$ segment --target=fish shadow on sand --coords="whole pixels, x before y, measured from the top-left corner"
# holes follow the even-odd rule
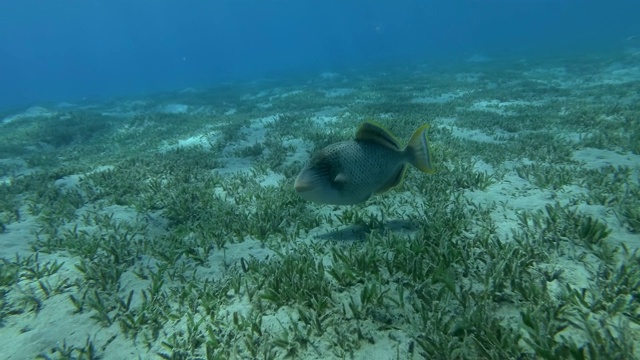
[[[349,225],[341,228],[332,230],[316,235],[314,238],[338,241],[362,241],[366,239],[368,234],[374,231],[382,233],[392,232],[401,235],[413,233],[420,229],[416,222],[400,219],[386,221],[382,226],[372,227],[364,225],[358,224]]]

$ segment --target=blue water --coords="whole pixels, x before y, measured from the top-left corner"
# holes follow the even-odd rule
[[[408,62],[455,61],[478,53],[494,58],[504,56],[537,56],[549,54],[604,51],[620,49],[628,36],[640,35],[640,0],[565,1],[561,0],[459,1],[355,1],[310,1],[228,0],[224,1],[112,0],[41,1],[33,0],[3,0],[0,4],[0,107],[24,105],[39,102],[72,101],[76,99],[135,94],[209,85],[225,81],[249,81],[266,77],[286,77],[320,71],[338,71],[350,68]]]

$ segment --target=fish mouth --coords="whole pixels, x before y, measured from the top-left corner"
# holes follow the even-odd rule
[[[312,184],[308,181],[301,180],[299,177],[295,182],[294,187],[295,191],[299,193],[308,191],[312,189],[313,188]]]
[[[307,171],[302,171],[297,177],[294,184],[294,188],[297,193],[309,192],[317,188],[318,184],[317,179],[311,174]]]

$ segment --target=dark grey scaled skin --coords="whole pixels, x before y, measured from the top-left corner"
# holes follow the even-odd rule
[[[401,151],[393,150],[375,143],[350,140],[329,145],[314,156],[302,172],[300,176],[306,181],[314,184],[316,193],[303,194],[304,197],[315,202],[340,205],[351,205],[365,201],[373,194],[378,192],[388,186],[389,182],[394,181],[404,169],[406,165],[405,154]]]

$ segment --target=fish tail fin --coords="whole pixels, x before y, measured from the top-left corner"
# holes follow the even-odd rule
[[[409,141],[409,142],[404,151],[408,158],[408,162],[423,172],[430,173],[435,173],[435,170],[432,165],[432,159],[429,147],[429,141],[428,143],[427,133],[430,127],[430,124],[424,124],[415,131]]]

